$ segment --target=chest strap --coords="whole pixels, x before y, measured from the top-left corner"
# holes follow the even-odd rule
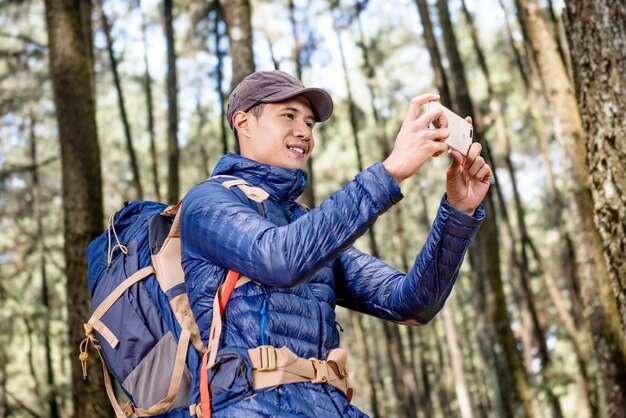
[[[347,353],[342,347],[328,351],[327,360],[321,360],[314,358],[305,359],[298,356],[287,347],[277,348],[267,345],[247,350],[252,367],[252,374],[253,388],[256,390],[268,388],[284,384],[304,382],[310,382],[316,384],[329,384],[346,394],[349,403],[353,394],[352,386],[348,380],[348,372],[346,368]]]

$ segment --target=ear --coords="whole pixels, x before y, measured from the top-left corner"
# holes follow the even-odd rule
[[[241,111],[236,111],[232,118],[234,128],[237,130],[238,136],[241,140],[242,137],[248,137],[249,121],[250,121],[248,113]]]

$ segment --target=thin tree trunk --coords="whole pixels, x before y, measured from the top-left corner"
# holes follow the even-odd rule
[[[32,205],[33,215],[36,225],[36,233],[37,249],[39,261],[39,269],[41,277],[41,303],[44,308],[42,332],[44,341],[46,380],[46,398],[51,418],[56,418],[60,417],[60,413],[56,395],[57,394],[52,363],[52,349],[50,339],[50,322],[51,310],[47,275],[44,242],[44,235],[42,217],[40,190],[37,155],[37,143],[35,133],[35,125],[34,116],[31,112],[29,132],[30,142],[30,151],[31,161],[34,168],[32,171]]]
[[[206,111],[202,107],[199,98],[196,104],[196,113],[199,120],[198,123],[196,135],[196,140],[199,145],[200,150],[201,165],[201,169],[203,174],[205,178],[210,178],[208,155],[205,144],[205,137],[204,128],[206,124]]]
[[[472,269],[472,279],[477,289],[474,301],[477,312],[484,310],[487,305],[488,313],[480,322],[481,328],[480,332],[489,337],[484,343],[485,347],[494,345],[499,348],[490,353],[496,357],[491,361],[496,367],[496,373],[501,401],[499,404],[505,417],[514,416],[521,410],[528,417],[534,417],[531,405],[531,394],[524,368],[518,351],[515,337],[511,329],[499,266],[499,251],[500,247],[495,219],[496,214],[491,191],[483,201],[486,217],[473,243],[473,247],[469,252]],[[439,18],[443,33],[452,82],[456,95],[457,113],[464,115],[473,115],[474,110],[465,76],[464,66],[457,49],[456,37],[453,30],[446,1],[437,0]],[[489,149],[481,134],[480,121],[474,118],[475,134],[483,146],[486,159],[495,168],[489,154]],[[487,286],[483,285],[487,277]]]
[[[539,147],[543,156],[545,172],[548,188],[548,205],[550,209],[552,222],[556,224],[556,228],[559,237],[558,242],[564,243],[563,248],[556,257],[559,261],[561,274],[565,277],[572,307],[572,314],[577,328],[582,328],[585,332],[579,332],[578,340],[586,338],[585,333],[589,332],[582,320],[582,309],[578,281],[575,275],[575,271],[572,267],[572,262],[575,258],[570,238],[563,223],[563,204],[561,195],[557,187],[553,169],[548,141],[545,131],[542,112],[539,110],[536,90],[546,90],[535,85],[539,84],[534,70],[526,71],[528,65],[515,45],[511,29],[507,19],[505,18],[508,38],[512,49],[515,53],[517,67],[522,77],[528,97],[527,101],[533,122],[535,135],[538,139]],[[537,250],[530,247],[539,265],[544,265],[539,259]],[[500,0],[500,4],[506,16],[508,16],[508,11],[502,0]],[[548,270],[544,268],[539,269],[549,276],[552,276]],[[597,403],[592,403],[592,408],[597,409]],[[589,400],[595,399],[591,394]]]
[[[585,136],[586,154],[590,172],[590,185],[593,199],[596,224],[604,243],[603,248],[609,271],[611,284],[620,310],[622,330],[626,335],[626,169],[624,165],[626,158],[626,99],[623,94],[626,88],[626,7],[622,1],[611,0],[588,2],[571,1],[566,4],[567,32],[572,53],[574,79]]]
[[[495,120],[496,132],[503,149],[503,159],[511,180],[514,201],[517,215],[517,220],[522,242],[521,251],[521,261],[515,254],[516,264],[519,270],[519,276],[524,299],[532,324],[532,331],[542,364],[542,373],[546,382],[545,389],[553,409],[553,413],[556,418],[562,418],[562,412],[559,400],[551,390],[549,377],[550,357],[545,338],[545,333],[541,324],[535,303],[535,297],[532,293],[531,289],[527,247],[531,239],[528,235],[524,217],[524,211],[516,181],[515,171],[510,156],[510,141],[508,136],[506,122],[502,110],[502,105],[498,98],[499,94],[495,91],[482,49],[480,45],[472,17],[467,8],[464,0],[461,3],[463,12],[466,18],[479,66],[486,80],[491,112]],[[505,212],[504,201],[501,201],[502,211]],[[510,228],[508,219],[505,224]],[[514,244],[511,252],[515,252]]]
[[[443,351],[442,342],[437,329],[437,320],[428,326],[432,334],[433,341],[435,346],[434,357],[435,375],[436,373],[437,379],[436,388],[442,415],[445,417],[452,417],[456,415],[452,409],[451,404],[452,399],[450,397],[451,391],[448,370],[446,370],[445,357]]]
[[[213,30],[215,43],[215,52],[217,60],[216,77],[216,94],[218,95],[220,106],[220,135],[222,146],[222,153],[225,154],[228,152],[228,146],[226,122],[226,109],[225,96],[223,90],[223,79],[224,67],[223,63],[224,53],[221,48],[222,33],[220,30],[220,22],[224,21],[224,12],[220,3],[216,1],[217,8],[215,13],[215,17]]]
[[[368,400],[369,404],[369,409],[375,417],[380,417],[380,412],[377,399],[381,396],[377,392],[376,385],[373,376],[369,361],[371,356],[365,339],[361,315],[355,311],[350,310],[351,321],[353,325],[357,349],[358,355],[362,360],[363,373],[365,382],[363,386],[364,398]]]
[[[561,59],[566,69],[571,70],[570,63],[567,56],[564,46],[563,47],[564,42],[561,38],[561,28],[559,22],[559,18],[556,16],[552,0],[547,0],[547,8],[549,19],[551,23],[553,36],[557,45],[558,52]]]
[[[168,122],[168,145],[167,149],[168,161],[168,178],[167,203],[178,203],[180,190],[179,181],[179,151],[177,135],[178,131],[177,79],[176,59],[174,33],[173,26],[173,0],[164,0],[164,22],[166,37],[168,70],[167,71]]]
[[[572,225],[571,234],[576,255],[577,269],[580,275],[582,295],[585,307],[585,315],[591,327],[592,338],[599,359],[598,364],[604,388],[605,402],[609,416],[619,416],[626,408],[626,341],[623,336],[617,301],[611,287],[611,281],[602,245],[602,238],[593,221],[594,212],[591,191],[588,185],[590,171],[586,157],[584,132],[573,89],[564,67],[558,58],[556,45],[541,16],[537,2],[533,0],[515,0],[521,22],[525,26],[544,85],[548,86],[547,97],[553,110],[556,136],[562,147],[566,186]]]
[[[227,28],[230,44],[230,52],[232,63],[232,79],[231,88],[233,89],[247,76],[255,71],[252,44],[251,9],[249,0],[220,0],[225,13]]]
[[[133,183],[135,190],[135,199],[139,200],[143,200],[143,193],[136,155],[134,150],[131,132],[126,110],[124,97],[121,82],[118,71],[118,64],[113,49],[113,42],[111,36],[111,29],[110,24],[102,6],[103,0],[98,0],[97,5],[101,20],[101,24],[104,32],[110,61],[111,69],[113,76],[118,98],[118,104],[126,141],[127,150],[129,157],[131,170],[133,178]]]
[[[419,369],[414,372],[420,372],[421,394],[419,398],[419,411],[426,417],[430,417],[434,416],[434,411],[433,407],[431,383],[429,377],[429,372],[428,367],[429,361],[427,358],[427,351],[425,348],[425,343],[418,332],[410,333],[417,351],[412,353],[413,357],[418,357],[413,363],[419,365]]]
[[[288,0],[289,18],[294,46],[293,47],[293,56],[296,69],[296,75],[297,79],[302,81],[303,73],[301,51],[301,43],[298,35],[297,24],[295,17],[295,6],[293,0]],[[314,183],[313,174],[313,156],[311,156],[307,162],[308,180],[305,186],[305,188],[302,194],[302,202],[307,206],[311,208],[315,207]]]
[[[347,96],[349,111],[349,118],[357,160],[357,166],[358,172],[363,171],[364,167],[359,135],[359,131],[357,109],[352,97],[351,89],[342,41],[339,27],[336,25],[335,30],[342,66],[345,84],[347,91]],[[375,238],[374,228],[373,225],[368,229],[368,235],[370,239],[371,253],[373,256],[378,258],[380,256],[376,239]]]
[[[415,0],[418,10],[422,27],[422,32],[429,54],[431,61],[431,65],[433,69],[435,77],[435,85],[439,91],[442,104],[448,108],[452,108],[452,96],[442,62],[441,56],[434,35],[428,7],[426,0]]]
[[[4,344],[0,344],[0,417],[4,418],[8,416],[8,408],[6,386],[6,366],[7,362],[6,349],[6,344],[2,343]]]
[[[473,414],[466,382],[465,375],[462,364],[463,362],[458,342],[456,327],[449,307],[445,305],[441,312],[444,324],[447,343],[450,351],[450,356],[454,378],[454,384],[460,411],[463,418],[472,418]]]
[[[91,58],[91,46],[84,41],[89,38],[84,22],[91,22],[81,13],[90,12],[89,2],[54,1],[45,0],[46,20],[50,51],[50,70],[52,81],[62,160],[62,171],[65,255],[67,280],[66,285],[68,310],[69,346],[76,350],[84,336],[83,322],[89,315],[89,293],[84,281],[87,274],[87,264],[84,252],[89,242],[103,231],[102,188],[100,162],[95,115],[95,98],[93,92],[93,62]],[[101,366],[94,361],[91,362],[92,385],[82,384],[82,373],[79,362],[75,360],[72,364],[71,380],[74,416],[96,418],[110,416],[111,410],[102,382]]]
[[[161,201],[160,185],[158,171],[158,161],[156,147],[153,106],[152,85],[152,79],[149,68],[147,45],[146,26],[145,18],[142,12],[142,39],[143,43],[144,73],[144,77],[143,84],[146,97],[147,119],[147,125],[150,141],[151,171],[152,169],[153,187],[157,201]],[[141,10],[141,0],[137,0],[138,4],[137,5],[138,9]]]

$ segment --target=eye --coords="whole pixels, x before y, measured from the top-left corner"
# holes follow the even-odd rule
[[[286,116],[288,118],[293,120],[294,118],[295,120],[295,115],[292,113],[285,113],[284,116]]]
[[[312,129],[314,128],[315,124],[312,122],[308,122],[306,123],[309,128]]]

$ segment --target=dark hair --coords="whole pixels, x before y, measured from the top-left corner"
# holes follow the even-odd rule
[[[259,103],[253,107],[250,110],[246,111],[258,119],[261,115],[262,115],[264,107],[265,107],[266,103]],[[238,134],[236,128],[233,128],[234,135],[237,142],[238,142]]]

